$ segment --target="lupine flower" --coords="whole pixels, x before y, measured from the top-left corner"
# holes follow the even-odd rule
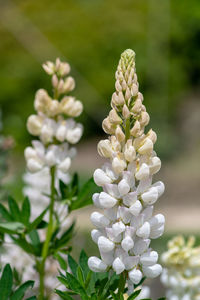
[[[172,300],[200,300],[200,247],[195,247],[195,237],[189,237],[187,243],[182,236],[177,236],[168,242],[168,251],[162,255],[162,260],[165,267],[162,274],[161,279],[162,282],[167,289],[167,299]]]
[[[159,254],[150,247],[151,239],[155,239],[163,235],[165,219],[162,214],[153,215],[154,205],[158,199],[164,192],[164,184],[160,181],[152,183],[152,176],[160,170],[161,162],[153,148],[157,138],[155,132],[151,129],[145,134],[145,127],[149,122],[149,116],[143,103],[143,97],[139,90],[135,66],[135,54],[133,50],[127,49],[121,56],[115,76],[116,76],[115,91],[112,96],[111,104],[112,108],[108,116],[103,122],[103,128],[106,133],[110,135],[107,139],[100,141],[98,145],[98,151],[100,155],[108,159],[105,164],[94,172],[94,182],[104,190],[100,193],[93,194],[93,201],[96,207],[101,209],[103,212],[93,212],[91,216],[91,221],[96,228],[92,231],[91,235],[93,240],[98,246],[100,252],[101,258],[95,257],[90,257],[88,261],[89,268],[95,272],[103,272],[112,269],[118,274],[126,271],[129,287],[129,293],[132,293],[133,285],[139,283],[143,276],[153,278],[161,274],[162,269],[161,265],[157,263]]]
[[[75,86],[74,79],[68,75],[70,68],[69,63],[64,63],[57,59],[55,64],[51,62],[48,62],[42,66],[46,72],[52,76],[52,83],[54,91],[53,99],[51,98],[46,90],[42,89],[38,90],[35,97],[34,106],[37,113],[36,115],[32,115],[28,118],[27,127],[30,134],[39,137],[40,141],[36,140],[32,141],[32,147],[27,147],[25,150],[25,155],[28,170],[33,173],[40,171],[46,167],[56,166],[56,169],[64,173],[67,173],[71,165],[71,159],[75,156],[76,152],[75,148],[70,148],[68,144],[76,144],[82,136],[83,128],[82,124],[76,123],[73,118],[79,116],[83,109],[82,103],[71,96],[66,96],[65,94],[73,90]]]

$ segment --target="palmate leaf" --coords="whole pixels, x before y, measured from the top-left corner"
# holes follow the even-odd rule
[[[0,299],[3,300],[20,300],[24,299],[25,294],[27,290],[33,287],[34,283],[33,281],[28,281],[24,283],[20,286],[14,289],[13,286],[13,273],[11,268],[9,264],[8,264],[4,267],[0,280]],[[30,297],[32,298],[27,298],[27,300],[36,300],[36,297]]]

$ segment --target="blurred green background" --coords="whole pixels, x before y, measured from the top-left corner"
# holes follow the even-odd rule
[[[84,180],[93,173],[94,169],[101,165],[102,161],[97,155],[96,144],[103,135],[101,123],[109,111],[111,96],[114,90],[114,76],[120,55],[126,48],[132,48],[136,53],[136,65],[140,87],[140,91],[144,94],[145,104],[151,117],[150,125],[158,134],[156,149],[163,162],[163,167],[157,177],[166,183],[166,191],[156,209],[166,215],[167,236],[157,242],[161,250],[165,249],[168,237],[175,233],[197,233],[200,225],[199,183],[200,179],[200,87],[200,0],[86,0],[0,0],[0,105],[3,115],[3,133],[14,137],[16,145],[11,154],[7,184],[9,192],[20,199],[22,187],[21,176],[25,169],[23,150],[32,141],[25,127],[27,117],[34,112],[33,101],[36,90],[42,87],[50,90],[50,82],[40,65],[45,61],[59,57],[72,65],[72,74],[77,82],[74,94],[84,103],[84,112],[80,119],[85,129],[83,139],[78,146],[79,154],[73,165],[73,170],[79,171]],[[91,226],[89,219],[92,208],[77,213],[78,221],[78,238],[73,240],[75,246],[86,246],[91,253],[94,245],[88,237]]]

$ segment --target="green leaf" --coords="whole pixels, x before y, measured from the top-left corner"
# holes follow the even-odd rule
[[[13,222],[13,217],[12,217],[4,206],[0,203],[0,213],[1,217],[7,221],[11,222],[12,220]]]
[[[56,289],[55,291],[57,295],[58,294],[62,299],[70,300],[74,300],[73,299],[70,295],[69,296],[67,292],[64,292]]]
[[[29,225],[28,232],[31,232],[33,229],[37,229],[39,224],[43,221],[42,220],[48,209],[48,206],[33,222]]]
[[[25,229],[24,225],[22,223],[18,222],[6,222],[4,223],[0,223],[0,232],[4,233],[13,234],[17,234],[22,233]]]
[[[131,295],[129,296],[127,300],[133,300],[134,299],[140,294],[141,290],[141,289],[136,291]]]
[[[67,263],[63,257],[58,253],[55,253],[54,256],[56,260],[57,258],[57,262],[58,261],[61,268],[61,269],[66,271],[67,269]]]
[[[28,288],[32,288],[34,284],[34,281],[27,281],[18,288],[11,297],[10,300],[22,300],[24,296],[24,295]]]
[[[77,275],[77,271],[78,265],[74,259],[73,259],[71,255],[68,255],[68,263],[73,275],[76,276]]]
[[[22,237],[18,238],[12,237],[12,238],[18,246],[20,246],[25,252],[36,255],[37,256],[38,254],[36,249],[29,243],[24,239],[26,238],[20,238]]]
[[[57,238],[54,244],[54,249],[56,249],[56,250],[61,248],[62,247],[66,246],[67,243],[72,237],[75,224],[74,222],[63,234],[58,240]]]
[[[13,217],[15,221],[21,221],[21,214],[18,206],[16,202],[13,198],[9,196],[8,199],[8,203],[11,214]]]
[[[77,293],[81,296],[82,300],[88,300],[88,299],[87,295],[84,289],[79,282],[72,274],[68,273],[67,272],[66,277],[67,281],[71,290]]]
[[[87,276],[87,275],[89,272],[90,271],[88,265],[88,257],[83,249],[80,254],[79,263],[81,268],[84,275],[85,280]]]
[[[92,177],[88,182],[86,182],[84,186],[82,188],[78,195],[76,200],[72,201],[70,206],[69,209],[70,211],[78,209],[88,205],[92,204],[92,194],[98,189]]]
[[[119,300],[117,295],[112,291],[110,291],[111,296],[112,294],[113,300]]]
[[[166,298],[164,297],[162,297],[157,300],[166,300]]]
[[[31,212],[30,203],[29,198],[27,197],[25,197],[22,207],[21,215],[21,219],[24,224],[27,225],[29,224],[29,220]]]
[[[77,274],[76,278],[79,280],[80,284],[84,287],[84,278],[82,270],[80,266],[78,266],[77,270]]]
[[[1,300],[8,300],[12,290],[13,277],[11,268],[9,264],[7,264],[4,269],[0,280],[0,292]]]

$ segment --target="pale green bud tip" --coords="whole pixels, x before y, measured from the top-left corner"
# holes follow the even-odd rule
[[[129,60],[134,60],[135,58],[135,52],[131,49],[126,49],[121,55],[121,59],[131,61]]]

